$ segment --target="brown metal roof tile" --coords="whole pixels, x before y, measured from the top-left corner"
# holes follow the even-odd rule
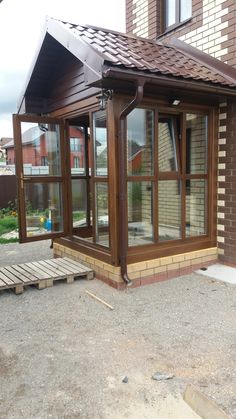
[[[177,78],[182,78],[190,80],[195,80],[227,86],[232,86],[236,87],[236,77],[228,76],[226,71],[218,71],[217,66],[209,65],[205,57],[205,62],[196,58],[192,55],[185,52],[184,49],[174,45],[166,44],[132,36],[99,28],[64,23],[67,27],[76,31],[78,36],[85,42],[91,45],[94,50],[103,53],[105,61],[114,66],[118,66],[124,68],[131,68],[135,70],[148,72],[171,76]]]

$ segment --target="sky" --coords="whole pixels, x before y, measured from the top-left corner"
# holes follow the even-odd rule
[[[72,23],[93,25],[109,29],[125,32],[125,0],[44,0],[2,0],[0,3],[0,137],[13,137],[12,122],[12,114],[17,112],[17,106],[20,96],[23,91],[26,79],[37,50],[44,29],[46,16],[48,16],[67,21]]]

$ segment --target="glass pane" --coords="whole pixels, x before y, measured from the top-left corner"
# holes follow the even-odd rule
[[[61,185],[58,183],[35,183],[33,184],[25,184],[25,197],[26,219],[26,229],[27,237],[30,237],[63,231],[62,202]]]
[[[59,125],[55,124],[40,124],[24,122],[21,123],[22,141],[23,169],[24,175],[33,176],[41,175],[46,176],[57,176],[61,174],[60,153],[60,136]]]
[[[186,173],[193,174],[207,173],[207,145],[208,141],[207,134],[207,116],[198,115],[192,114],[187,114],[186,117]]]
[[[151,110],[140,109],[136,108],[130,113],[127,118],[127,139],[128,145],[127,156],[128,160],[127,163],[128,175],[152,175],[153,171],[153,151],[154,129],[154,112]]]
[[[95,187],[96,203],[95,210],[96,208],[96,235],[95,239],[96,243],[98,243],[104,246],[109,247],[109,232],[108,199],[108,187],[107,183],[96,183]]]
[[[153,242],[153,191],[152,182],[128,182],[128,240],[129,246],[135,246],[147,244]]]
[[[173,240],[181,238],[181,191],[180,182],[176,180],[164,180],[158,182],[158,221],[159,241]]]
[[[73,179],[72,182],[72,207],[73,227],[76,228],[88,225],[87,224],[87,195],[86,180],[78,179]]]
[[[190,18],[192,13],[192,0],[181,0],[180,7],[180,20],[181,22],[185,20]]]
[[[69,130],[70,138],[70,156],[71,174],[74,175],[84,175],[85,173],[85,145],[84,132],[82,127],[70,126]]]
[[[186,236],[196,236],[203,235],[207,233],[206,219],[207,209],[207,188],[206,181],[202,179],[194,180],[187,180],[186,183]]]
[[[176,23],[176,0],[167,0],[166,3],[166,26],[168,27]]]
[[[160,172],[164,172],[177,171],[178,169],[177,164],[176,147],[176,143],[175,138],[176,134],[175,119],[171,117],[160,117],[158,124],[158,163]]]
[[[100,111],[93,114],[94,120],[94,164],[95,176],[107,176],[108,172],[107,145],[107,139],[106,116],[106,111]]]

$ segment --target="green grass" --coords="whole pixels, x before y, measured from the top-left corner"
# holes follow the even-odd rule
[[[73,221],[80,221],[82,219],[86,218],[86,213],[84,212],[77,211],[73,211]]]
[[[6,216],[2,218],[0,218],[0,236],[13,230],[16,230],[18,226],[17,219],[17,218],[10,216]]]
[[[18,238],[14,238],[6,239],[0,237],[0,245],[2,244],[15,243],[19,241]]]

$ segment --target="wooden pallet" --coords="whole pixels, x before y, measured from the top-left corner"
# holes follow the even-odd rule
[[[17,295],[23,292],[25,287],[29,285],[35,285],[38,289],[42,289],[53,286],[55,280],[64,280],[68,283],[74,282],[74,279],[78,277],[85,277],[89,280],[94,278],[94,272],[90,269],[78,262],[68,258],[57,258],[55,259],[51,259],[8,266],[0,267],[0,291],[6,289],[12,289]]]

